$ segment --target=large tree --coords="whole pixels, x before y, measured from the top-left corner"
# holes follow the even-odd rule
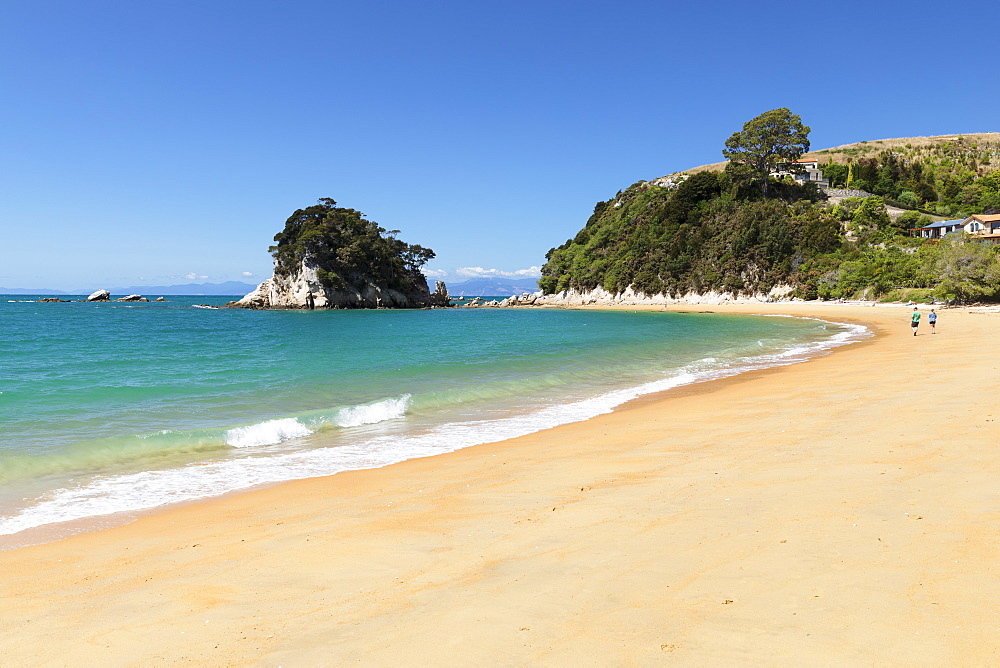
[[[725,143],[726,148],[721,153],[732,162],[744,165],[759,182],[763,194],[767,194],[768,174],[773,171],[779,163],[796,161],[810,148],[808,137],[811,128],[803,125],[799,116],[793,113],[787,108],[780,108],[765,112],[745,123],[742,130],[734,133]]]
[[[940,297],[964,303],[980,297],[991,297],[1000,292],[1000,261],[994,248],[985,244],[967,240],[955,235],[949,235],[935,247],[937,257],[933,267],[940,279],[934,294]]]

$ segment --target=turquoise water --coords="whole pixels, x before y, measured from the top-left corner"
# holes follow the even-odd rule
[[[164,303],[36,303],[31,296],[0,297],[0,536],[50,524],[134,511],[278,481],[375,466],[515,436],[606,412],[638,395],[753,368],[790,363],[864,335],[859,328],[805,319],[704,314],[540,309],[468,309],[389,311],[252,311],[204,308],[198,304],[224,304],[228,297],[175,297]]]

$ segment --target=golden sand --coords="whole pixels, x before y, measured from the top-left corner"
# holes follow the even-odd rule
[[[802,364],[682,388],[635,402],[612,414],[500,443],[388,467],[290,483],[148,515],[129,525],[0,554],[0,666],[315,665],[670,665],[977,666],[1000,665],[1000,502],[999,313],[943,310],[937,334],[910,335],[908,308],[781,304],[706,308],[717,311],[791,313],[867,323],[879,336]]]

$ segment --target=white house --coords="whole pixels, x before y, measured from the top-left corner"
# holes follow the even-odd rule
[[[779,178],[790,176],[797,182],[801,184],[809,182],[814,183],[820,188],[829,188],[829,180],[825,178],[817,160],[815,159],[800,159],[790,163],[781,163],[777,166],[777,170],[769,175]]]
[[[965,232],[969,234],[982,235],[1000,233],[1000,214],[987,215],[983,214],[977,214],[968,217],[962,221],[962,225]]]
[[[964,222],[964,219],[953,219],[955,220],[938,221],[922,227],[911,230],[911,235],[924,238],[932,238],[939,239],[943,237],[947,234],[953,233],[961,229]]]

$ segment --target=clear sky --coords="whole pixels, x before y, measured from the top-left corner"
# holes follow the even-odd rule
[[[437,253],[429,272],[454,283],[476,274],[533,275],[547,251],[581,229],[596,202],[637,181],[720,160],[724,140],[747,120],[768,109],[787,106],[810,126],[813,149],[882,138],[1000,130],[1000,62],[988,43],[1000,22],[997,2],[743,2],[650,2],[415,0],[131,1],[3,0],[0,17],[0,286],[64,289],[242,280],[254,284],[271,274],[268,247],[290,213],[327,196]]]

